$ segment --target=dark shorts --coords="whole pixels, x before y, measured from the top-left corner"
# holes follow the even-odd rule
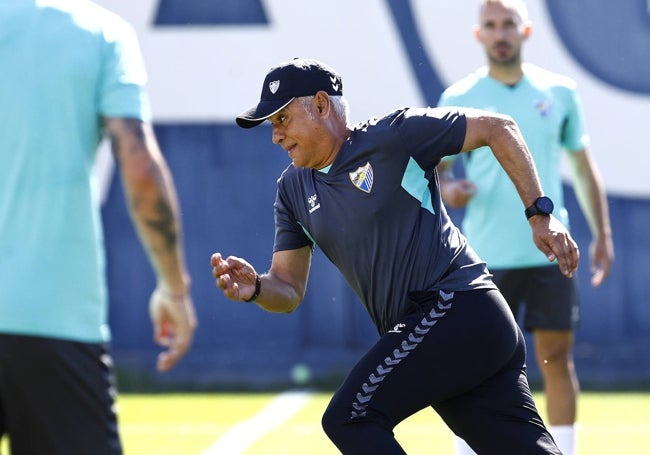
[[[453,431],[468,442],[478,454],[560,454],[536,409],[528,384],[525,371],[525,340],[501,294],[496,290],[477,290],[437,295],[418,302],[416,309],[379,340],[354,367],[332,399],[323,417],[323,429],[341,452],[347,454],[400,454],[405,453],[393,436],[393,428],[406,418],[427,407],[432,407]]]
[[[44,454],[89,455],[113,455],[123,453],[118,433],[114,399],[116,394],[112,363],[107,346],[103,344],[91,344],[46,338],[0,334],[0,434],[9,435],[11,455]]]
[[[528,332],[536,329],[555,330],[573,330],[578,326],[580,317],[579,310],[579,302],[575,278],[570,279],[562,275],[557,265],[515,269],[490,270],[493,275],[493,280],[497,285],[506,299],[516,319],[520,320],[523,311],[523,326]]]

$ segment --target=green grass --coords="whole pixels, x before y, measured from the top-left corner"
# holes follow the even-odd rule
[[[122,395],[119,400],[122,434],[126,455],[152,454],[200,454],[232,426],[256,414],[273,398],[273,394],[215,394],[139,395]],[[579,453],[593,455],[646,454],[650,443],[650,393],[583,392],[579,406]],[[303,454],[308,451],[309,455],[335,455],[339,453],[324,435],[320,425],[320,418],[330,398],[331,393],[317,393],[302,410],[282,425],[261,437],[246,451],[245,455],[281,455]],[[453,454],[451,433],[433,411],[426,409],[406,420],[395,429],[396,436],[408,454]],[[535,392],[535,399],[543,415],[544,404],[543,395]]]
[[[193,394],[122,394],[118,399],[121,432],[126,455],[156,454],[197,455],[209,447],[231,427],[256,415],[276,395],[271,393],[250,394],[238,393],[199,393]],[[583,392],[579,405],[579,453],[583,455],[632,455],[648,453],[650,445],[650,392]],[[249,447],[245,455],[295,455],[307,453],[311,455],[335,455],[339,453],[324,435],[320,425],[320,419],[332,393],[316,393],[303,409],[279,427],[265,434]],[[409,455],[430,454],[453,455],[451,433],[433,411],[427,409],[409,418],[395,429],[396,436]],[[544,417],[544,396],[535,392],[536,402]],[[1,453],[8,453],[4,442]]]

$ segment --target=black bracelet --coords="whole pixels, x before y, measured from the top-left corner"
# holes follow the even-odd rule
[[[261,280],[260,276],[256,273],[256,275],[255,290],[253,294],[249,299],[245,299],[245,302],[251,302],[255,300],[259,295],[261,291]]]

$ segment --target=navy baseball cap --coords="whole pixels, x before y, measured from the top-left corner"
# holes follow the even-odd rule
[[[255,106],[236,117],[237,124],[243,128],[253,128],[288,105],[294,99],[298,97],[315,95],[318,91],[324,91],[332,96],[342,96],[342,80],[340,75],[328,65],[313,59],[305,59],[297,58],[278,65],[270,69],[265,78],[259,103]]]

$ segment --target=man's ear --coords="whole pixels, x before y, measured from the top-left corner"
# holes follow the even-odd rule
[[[530,21],[526,21],[524,24],[524,26],[523,35],[525,39],[528,39],[532,33],[533,29],[532,22]]]
[[[329,116],[330,103],[330,99],[328,94],[323,91],[318,91],[314,97],[314,103],[319,115],[325,117]]]
[[[476,40],[480,42],[481,42],[480,29],[479,25],[474,25],[472,28],[472,33]]]

